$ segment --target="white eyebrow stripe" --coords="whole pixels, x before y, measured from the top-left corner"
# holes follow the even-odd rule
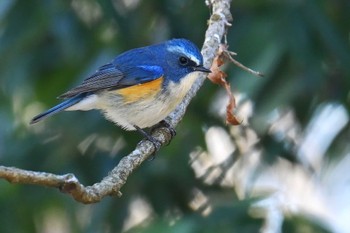
[[[176,52],[184,54],[198,65],[200,65],[200,61],[194,56],[182,47],[178,46],[168,46],[167,49],[169,52]]]

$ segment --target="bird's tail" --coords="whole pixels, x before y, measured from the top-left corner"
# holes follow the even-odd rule
[[[84,94],[80,94],[72,98],[68,99],[61,103],[42,113],[34,117],[30,122],[30,124],[34,124],[46,118],[62,111],[74,105],[79,102],[86,97],[86,93],[82,93]]]

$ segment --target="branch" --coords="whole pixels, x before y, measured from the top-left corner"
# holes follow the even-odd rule
[[[84,203],[92,203],[99,202],[104,196],[122,196],[120,190],[126,182],[129,175],[154,153],[156,152],[152,143],[146,140],[142,140],[137,146],[133,152],[123,158],[115,168],[101,181],[90,186],[83,186],[73,174],[58,175],[49,173],[24,170],[12,167],[0,166],[0,177],[12,183],[31,184],[57,188],[64,192],[69,194],[77,201]],[[212,9],[212,14],[208,22],[208,28],[206,32],[205,39],[202,49],[205,67],[210,67],[216,54],[220,44],[223,38],[226,34],[227,27],[232,19],[230,11],[230,6],[231,0],[207,0],[206,3]],[[196,94],[202,85],[206,77],[202,73],[200,75],[183,101],[167,119],[171,126],[175,127],[182,119],[191,100]],[[153,130],[152,136],[161,142],[162,145],[168,144],[172,140],[171,132],[166,128],[161,126]]]

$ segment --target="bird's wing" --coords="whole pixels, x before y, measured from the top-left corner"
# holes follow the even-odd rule
[[[163,70],[160,66],[148,65],[144,65],[129,67],[117,67],[114,63],[109,63],[99,68],[93,75],[92,75],[84,80],[81,84],[74,88],[59,96],[59,98],[71,98],[79,94],[84,93],[92,93],[103,90],[112,90],[119,89],[148,82],[152,81],[159,78],[163,76]]]

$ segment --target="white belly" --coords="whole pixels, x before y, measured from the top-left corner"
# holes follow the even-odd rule
[[[170,82],[166,92],[161,92],[155,96],[150,98],[145,98],[139,101],[125,104],[122,96],[114,94],[116,92],[108,92],[108,91],[93,95],[66,110],[83,110],[98,109],[102,111],[106,117],[108,119],[120,126],[126,130],[135,130],[134,125],[135,125],[141,128],[147,128],[155,125],[166,118],[177,106],[182,100],[192,85],[198,75],[196,71],[184,78],[177,84]]]

